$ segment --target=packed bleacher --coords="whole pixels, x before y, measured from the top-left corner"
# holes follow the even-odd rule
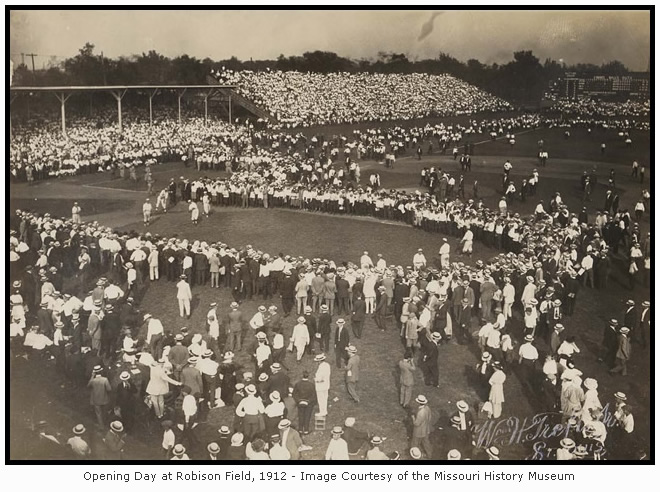
[[[227,161],[232,159],[236,150],[245,144],[246,129],[215,120],[207,124],[200,118],[191,118],[180,124],[175,118],[161,119],[151,127],[148,122],[126,121],[123,126],[123,133],[119,133],[116,123],[98,127],[96,119],[81,118],[70,122],[65,138],[56,124],[44,125],[26,125],[15,130],[10,147],[10,166],[13,177],[20,182],[79,174],[116,171],[120,167],[129,168],[142,165],[148,160],[160,162],[178,161],[190,151],[201,151],[207,148],[213,148],[213,155]]]
[[[260,72],[223,70],[214,75],[221,82],[238,86],[239,93],[267,110],[287,127],[353,123],[365,121],[407,120],[428,117],[436,117],[511,110],[510,104],[467,83],[449,75],[407,74],[331,73],[327,74],[274,71],[269,70]]]
[[[641,101],[635,100],[629,100],[622,102],[613,102],[596,100],[588,97],[584,97],[576,100],[559,98],[554,101],[551,110],[577,116],[595,118],[630,118],[649,117],[651,109],[651,104],[650,100]]]

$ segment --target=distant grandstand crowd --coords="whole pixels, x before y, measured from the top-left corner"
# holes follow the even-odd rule
[[[263,107],[276,117],[281,123],[290,127],[351,123],[363,121],[407,120],[418,118],[503,111],[512,109],[511,104],[450,75],[408,74],[331,73],[326,74],[274,71],[259,72],[223,70],[213,74],[223,83],[237,85],[239,93]]]
[[[152,126],[127,110],[122,134],[117,131],[116,125],[100,126],[93,119],[85,118],[70,120],[66,138],[62,135],[58,124],[29,124],[18,128],[10,142],[10,171],[14,180],[28,182],[73,175],[106,172],[117,174],[129,173],[137,180],[136,169],[148,164],[190,160],[204,164],[204,170],[229,170],[238,168],[245,162],[272,158],[272,153],[299,154],[304,157],[315,155],[312,149],[320,143],[317,135],[307,139],[301,132],[291,133],[268,128],[265,121],[243,125],[232,125],[219,121],[204,122],[204,118],[188,118],[180,125],[175,117],[161,119]],[[469,143],[471,138],[507,138],[522,130],[544,127],[559,127],[568,129],[576,127],[649,130],[650,122],[578,117],[569,118],[531,113],[524,113],[501,118],[475,118],[465,123],[429,124],[407,127],[383,124],[336,137],[323,145],[323,154],[333,160],[343,157],[384,161],[389,154],[395,157],[407,152],[414,152],[422,141],[429,141],[437,151],[448,154],[456,152],[457,147]]]
[[[473,135],[493,138],[502,137],[528,128],[579,127],[616,129],[624,133],[631,129],[649,131],[650,101],[617,103],[588,100],[569,101],[556,100],[548,113],[517,114],[512,112],[505,117],[489,118],[488,113],[514,109],[510,104],[449,75],[341,73],[324,74],[274,71],[232,71],[223,69],[211,74],[221,83],[235,84],[240,93],[275,116],[279,123],[273,124],[262,119],[241,127],[213,120],[208,124],[201,118],[185,118],[181,124],[172,108],[159,109],[159,119],[152,126],[132,108],[124,109],[124,128],[120,135],[114,122],[114,110],[100,112],[96,118],[68,118],[67,137],[62,136],[56,115],[14,126],[10,149],[10,169],[13,180],[28,181],[103,171],[130,171],[146,163],[177,161],[198,156],[213,169],[225,169],[241,156],[253,156],[266,148],[273,151],[304,152],[313,141],[307,142],[300,132],[291,132],[284,129],[371,121],[373,126],[341,137],[327,152],[353,152],[358,159],[365,155],[382,160],[389,153],[396,154],[426,138],[432,138],[437,150],[449,152]],[[466,124],[451,123],[404,128],[392,127],[391,121],[458,115],[475,115]]]
[[[651,109],[651,104],[650,100],[640,101],[629,100],[624,102],[618,102],[598,101],[588,98],[582,98],[577,100],[557,99],[553,105],[552,110],[575,115],[591,117],[649,117]]]

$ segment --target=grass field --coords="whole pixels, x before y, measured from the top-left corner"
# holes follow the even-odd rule
[[[389,263],[409,265],[417,248],[422,247],[430,260],[438,251],[440,236],[397,224],[384,224],[372,219],[358,219],[284,210],[216,208],[209,219],[202,219],[198,226],[193,226],[182,203],[164,215],[158,215],[149,229],[152,233],[203,240],[221,240],[233,246],[250,244],[267,252],[329,258],[339,261],[357,261],[364,248],[373,255],[381,251]],[[613,391],[625,391],[633,407],[640,448],[648,449],[650,394],[650,353],[634,345],[629,377],[612,377],[595,361],[604,327],[610,317],[622,318],[625,300],[630,297],[640,302],[649,298],[648,288],[628,292],[623,273],[616,262],[610,289],[606,291],[583,290],[579,293],[576,313],[566,321],[567,330],[575,336],[582,351],[576,358],[578,368],[598,380],[602,403],[611,402]],[[356,343],[362,357],[361,404],[351,403],[343,384],[343,373],[333,367],[328,429],[350,416],[356,417],[358,428],[387,437],[386,451],[407,449],[405,413],[398,405],[395,367],[403,351],[391,319],[387,332],[378,332],[372,320],[367,321],[364,338]],[[84,220],[94,220],[124,230],[144,231],[139,210],[146,193],[132,189],[130,183],[108,180],[108,176],[86,176],[40,183],[34,186],[14,185],[10,189],[10,206],[68,216],[74,198],[82,204]],[[22,359],[15,360],[11,381],[11,417],[17,427],[27,420],[47,419],[64,435],[80,420],[93,429],[93,415],[85,391],[77,391],[51,371],[38,370]],[[424,392],[442,427],[458,399],[465,399],[473,408],[484,398],[475,391],[470,371],[478,359],[477,347],[452,344],[440,348],[441,388],[425,388],[419,372],[414,392]],[[580,144],[570,148],[572,140],[558,139],[550,149],[549,167],[541,170],[540,198],[546,199],[558,189],[573,211],[580,205],[579,174],[594,163],[598,164],[601,178],[607,175],[610,165],[599,161],[599,141],[595,138],[593,150],[584,139],[583,154],[579,153]],[[226,289],[195,288],[192,319],[179,319],[174,285],[162,280],[148,287],[141,304],[141,311],[156,314],[173,332],[185,324],[194,331],[203,331],[207,304],[216,300],[224,313],[231,299]],[[466,192],[469,198],[474,177],[478,178],[487,206],[492,207],[499,197],[499,177],[508,146],[498,141],[477,146],[471,175],[466,180]],[[422,166],[440,165],[445,169],[459,169],[449,156],[424,156],[422,161],[402,157],[391,172],[373,162],[362,163],[363,177],[377,168],[385,187],[415,189]],[[504,417],[529,417],[537,411],[535,399],[526,394],[515,375],[510,374],[505,385]],[[627,178],[631,161],[638,158],[634,149],[621,149],[621,163],[616,166],[622,207],[631,208],[643,187]],[[159,431],[153,426],[138,431],[129,441],[126,458],[159,458]],[[523,178],[537,164],[531,152],[539,137],[534,132],[519,137],[512,159],[514,176]],[[212,440],[219,425],[232,423],[231,409],[213,410],[198,432],[203,443]],[[315,448],[302,456],[306,459],[321,459],[331,434],[327,431],[311,433],[305,441]],[[197,172],[174,163],[156,168],[157,183],[166,183],[170,177],[197,176]],[[514,445],[502,448],[502,459],[519,459],[531,454],[528,446]],[[286,361],[293,382],[298,379],[303,369],[315,369],[310,359],[297,365],[290,354]],[[476,243],[474,257],[467,263],[494,256],[497,252]],[[602,205],[603,190],[599,187],[588,205],[590,216]],[[528,214],[537,201],[513,204],[513,210]],[[10,449],[19,451],[24,435],[12,432]],[[250,316],[262,301],[245,302],[241,308]],[[242,351],[237,361],[249,367],[249,355]],[[285,320],[287,335],[295,324],[293,316]],[[542,133],[547,142],[553,142],[552,130]],[[648,231],[649,223],[645,217],[641,228]],[[450,238],[453,251],[458,238]],[[640,138],[632,136],[635,147]],[[520,318],[513,325],[519,328]]]

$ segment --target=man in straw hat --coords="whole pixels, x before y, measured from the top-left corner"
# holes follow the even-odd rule
[[[412,419],[413,429],[410,447],[423,449],[427,456],[427,458],[433,458],[433,449],[429,438],[432,428],[432,416],[430,408],[428,406],[428,399],[423,395],[418,395],[415,401],[419,405]]]
[[[170,460],[175,461],[191,460],[190,459],[189,457],[186,453],[186,448],[181,444],[176,444],[174,447],[172,452],[173,456]]]
[[[82,424],[77,424],[72,430],[74,436],[67,440],[67,444],[75,455],[77,459],[88,459],[91,455],[91,450],[87,442],[85,441],[84,436],[86,432],[86,427]]]
[[[316,395],[319,407],[319,415],[324,416],[328,414],[327,409],[328,395],[330,384],[331,368],[330,364],[326,361],[326,355],[322,353],[315,356],[314,361],[319,363],[314,379],[315,383]]]
[[[342,437],[344,432],[341,426],[335,426],[332,430],[332,438],[328,445],[325,455],[325,460],[349,460],[348,447],[346,441]]]
[[[346,350],[349,344],[350,338],[348,330],[345,326],[345,322],[343,318],[339,318],[336,322],[336,327],[334,339],[334,348],[336,359],[336,364],[339,369],[342,365],[342,360],[346,363],[348,360],[348,354]]]
[[[110,425],[109,429],[103,440],[108,452],[108,459],[121,460],[123,457],[125,443],[124,436],[124,429],[123,424],[119,421],[113,421]]]
[[[290,343],[290,348],[296,347],[296,360],[300,362],[305,352],[306,347],[310,342],[310,336],[308,328],[306,324],[306,319],[303,315],[297,318],[297,324],[294,326]]]
[[[350,345],[346,348],[349,358],[346,367],[345,379],[347,391],[352,399],[357,403],[359,403],[360,399],[357,391],[360,373],[360,358],[357,352],[357,347]]]
[[[630,329],[625,326],[619,329],[618,346],[615,355],[615,366],[610,370],[610,374],[615,374],[620,372],[623,376],[627,376],[627,362],[630,358],[631,352],[631,346],[629,337]]]
[[[110,402],[110,396],[112,389],[108,380],[103,374],[103,368],[100,364],[93,367],[92,376],[88,383],[87,387],[90,388],[90,404],[93,406],[98,423],[101,428],[105,427],[105,418],[107,411],[107,407]]]
[[[426,386],[432,386],[439,387],[438,351],[438,344],[442,338],[442,335],[438,332],[433,332],[430,336],[426,333],[422,333],[419,340],[422,346],[422,352],[423,356],[422,363],[422,369]]]

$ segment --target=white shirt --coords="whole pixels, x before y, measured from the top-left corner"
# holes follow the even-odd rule
[[[192,300],[192,295],[191,290],[189,284],[184,280],[180,280],[177,284],[177,299],[185,299]]]
[[[167,450],[174,447],[176,443],[176,440],[174,432],[170,429],[169,429],[163,433],[163,438],[162,445],[163,449]]]
[[[421,265],[425,265],[426,263],[426,259],[423,253],[416,253],[413,258],[413,264],[417,265],[417,264]]]
[[[330,442],[326,451],[325,460],[349,460],[348,448],[347,444],[345,440],[341,438],[338,439],[332,438]]]
[[[260,367],[263,363],[265,361],[269,358],[271,354],[271,350],[269,346],[264,344],[260,344],[257,348],[255,354],[257,362],[257,363]]]
[[[257,312],[251,319],[249,323],[249,324],[252,328],[256,330],[259,328],[263,327],[264,325],[263,313],[259,312]]]
[[[320,363],[315,375],[315,387],[317,391],[325,391],[329,390],[330,382],[331,369],[330,364],[324,361]]]
[[[163,326],[160,320],[155,318],[150,318],[148,324],[147,343],[150,343],[152,337],[158,334],[163,334],[164,330]]]
[[[186,418],[186,422],[197,413],[197,404],[195,398],[191,395],[186,395],[183,399],[182,405],[182,409]]]
[[[588,270],[592,269],[593,265],[593,259],[590,255],[587,255],[582,259],[581,266],[583,269]]]
[[[524,359],[530,360],[534,361],[538,359],[538,352],[536,348],[532,344],[528,342],[521,345],[519,351],[519,355]]]

